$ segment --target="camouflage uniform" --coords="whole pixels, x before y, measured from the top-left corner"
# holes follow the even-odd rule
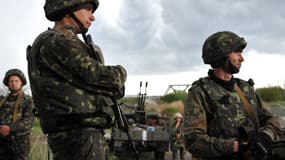
[[[59,160],[65,159],[88,160],[94,159],[99,160],[105,159],[105,143],[103,128],[108,128],[114,123],[113,109],[109,106],[113,105],[113,98],[117,98],[123,96],[124,84],[126,77],[126,72],[124,68],[120,66],[106,66],[97,59],[90,47],[81,41],[78,37],[73,26],[67,25],[58,26],[52,29],[49,29],[38,36],[29,50],[28,54],[29,74],[33,96],[39,113],[40,121],[44,133],[48,133],[48,141],[52,150],[54,155],[54,159]],[[98,5],[98,0],[75,0],[69,1],[65,0],[57,1],[69,9],[69,5],[78,5],[88,2],[94,4],[95,11]],[[55,1],[47,1],[45,7],[51,7]],[[98,46],[94,53],[98,54]],[[48,18],[53,20],[48,14]]]
[[[183,160],[184,160],[185,152],[185,148],[183,140],[183,122],[181,119],[181,123],[177,129],[176,127],[176,123],[177,125],[175,118],[172,122],[171,127],[171,148],[173,156],[172,157],[173,160],[178,160],[178,154],[179,152],[180,159]],[[177,133],[181,134],[181,138],[177,139]],[[182,120],[182,115],[180,113],[181,117],[180,117]],[[173,117],[176,118],[177,118],[177,116]]]
[[[257,131],[265,133],[273,140],[277,140],[280,135],[280,125],[277,119],[268,111],[264,107],[254,90],[252,81],[245,81],[237,78],[233,78],[229,81],[224,81],[215,77],[213,70],[209,70],[207,77],[201,78],[193,83],[188,92],[188,96],[185,103],[185,115],[184,134],[186,142],[186,147],[192,155],[201,159],[220,159],[226,160],[229,159],[233,159],[234,155],[233,148],[233,143],[239,136],[238,128],[243,127],[250,133],[256,133]],[[238,94],[233,89],[233,84],[236,82],[244,93],[251,106],[250,106],[259,125],[257,130],[253,122],[250,118]],[[205,62],[205,57],[204,62],[209,64],[213,62]],[[227,36],[222,34],[220,37]],[[222,52],[220,49],[219,54]],[[231,50],[226,51],[230,52]]]
[[[14,96],[10,94],[5,97],[1,97],[0,102],[0,117],[3,125],[8,125],[10,128],[10,135],[6,136],[0,136],[0,159],[11,160],[22,160],[22,157],[27,158],[30,151],[30,140],[29,138],[34,121],[34,117],[33,112],[34,104],[31,96],[25,94],[25,93],[21,92],[18,96]],[[6,80],[10,76],[6,76],[4,80],[4,84],[7,85]],[[24,86],[26,82],[24,80],[23,84]],[[15,70],[9,70],[13,72]]]

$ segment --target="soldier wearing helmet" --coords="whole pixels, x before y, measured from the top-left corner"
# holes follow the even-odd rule
[[[10,92],[6,97],[0,97],[0,122],[1,120],[0,127],[0,159],[11,160],[27,158],[30,151],[29,138],[33,124],[34,120],[33,110],[34,106],[32,98],[28,95],[23,92],[22,88],[27,82],[24,74],[21,70],[17,69],[11,69],[6,72],[4,77],[3,82],[8,88]]]
[[[183,117],[181,113],[178,112],[173,115],[174,122],[173,120],[171,127],[172,128],[171,133],[171,141],[172,159],[174,160],[178,160],[180,156],[180,159],[183,160],[184,160],[186,152],[185,153],[185,148],[183,140]]]
[[[113,100],[124,96],[124,84],[126,80],[126,71],[121,65],[113,66],[106,66],[100,48],[92,43],[86,34],[95,19],[94,13],[98,7],[100,1],[96,0],[46,0],[44,6],[45,14],[47,19],[54,22],[54,27],[47,30],[40,34],[35,40],[32,46],[27,47],[28,69],[32,92],[34,98],[35,104],[39,111],[39,115],[43,132],[48,134],[48,141],[55,159],[71,159],[98,160],[105,159],[105,141],[103,135],[103,130],[110,127],[114,122],[113,109],[112,111]],[[79,39],[78,34],[82,35],[84,42]]]
[[[208,64],[213,68],[208,71],[208,76],[201,78],[193,83],[188,92],[188,96],[185,103],[185,121],[184,126],[185,144],[187,149],[194,157],[209,160],[213,160],[224,159],[222,160],[239,159],[241,160],[249,158],[262,159],[269,156],[271,144],[272,141],[278,139],[281,133],[279,121],[262,105],[259,97],[256,94],[253,86],[254,84],[252,80],[246,81],[235,77],[232,75],[238,73],[244,60],[242,53],[247,44],[245,39],[230,31],[223,31],[215,33],[208,37],[204,43],[202,53],[202,57],[205,64]]]

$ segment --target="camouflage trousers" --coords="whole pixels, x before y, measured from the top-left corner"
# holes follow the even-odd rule
[[[63,131],[55,133],[52,133],[48,134],[48,142],[52,151],[54,160],[105,160],[105,153],[106,143],[103,135],[103,131],[100,129],[89,128],[85,129],[80,129],[67,131]]]
[[[0,137],[0,160],[23,160],[23,159],[27,160],[29,158],[27,158],[30,151],[30,145],[29,136],[20,136],[14,137],[10,136],[8,137]]]
[[[178,156],[182,160],[186,159],[184,158],[186,153],[186,152],[183,142],[181,141],[182,140],[178,141],[175,140],[171,142],[172,158],[172,160],[179,160]]]

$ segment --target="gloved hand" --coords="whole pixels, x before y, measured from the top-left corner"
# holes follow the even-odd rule
[[[271,149],[272,141],[269,135],[265,134],[267,133],[260,132],[257,136],[253,137],[252,141],[250,142],[249,147],[251,151],[252,152],[256,159],[266,159],[271,156]]]
[[[125,86],[122,86],[118,91],[118,93],[117,91],[115,97],[118,99],[123,98],[125,94]]]

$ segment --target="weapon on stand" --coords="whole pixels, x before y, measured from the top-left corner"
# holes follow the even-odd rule
[[[138,109],[136,110],[143,111],[144,111],[145,102],[146,98],[147,90],[148,82],[145,82],[145,91],[143,94],[141,89],[142,87],[142,81],[140,81],[140,88],[139,93],[138,97],[139,95],[138,100]]]

